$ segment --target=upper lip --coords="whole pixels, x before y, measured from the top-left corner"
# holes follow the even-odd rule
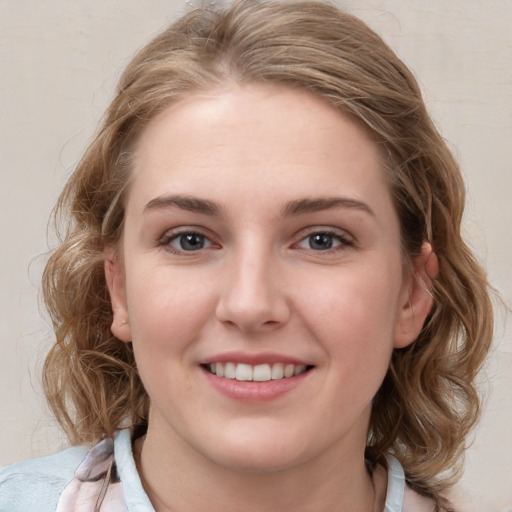
[[[287,355],[270,352],[252,353],[234,351],[230,352],[226,352],[207,357],[200,361],[201,365],[216,363],[229,363],[227,362],[246,364],[253,366],[261,364],[273,364],[278,363],[298,365],[311,365],[311,362]]]

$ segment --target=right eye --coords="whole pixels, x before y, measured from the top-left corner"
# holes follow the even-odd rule
[[[211,247],[212,243],[207,237],[199,233],[191,232],[181,232],[183,233],[172,234],[166,237],[161,241],[161,245],[168,247],[172,251],[177,253],[182,252],[192,252]]]

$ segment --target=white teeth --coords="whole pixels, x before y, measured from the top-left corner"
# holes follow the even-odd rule
[[[262,365],[258,365],[254,366],[253,371],[253,380],[256,381],[267,381],[271,380],[272,373],[271,370],[270,365],[266,364],[260,364]]]
[[[304,365],[283,364],[283,363],[251,365],[241,363],[237,364],[232,362],[224,363],[209,363],[207,367],[211,373],[219,377],[224,377],[230,379],[235,379],[239,381],[255,381],[259,382],[273,380],[278,380],[284,378],[288,378],[299,375],[306,371],[307,367]]]
[[[224,377],[231,379],[235,379],[236,377],[236,367],[234,363],[226,363],[226,364],[224,368]]]
[[[282,379],[284,376],[284,365],[280,363],[277,363],[272,366],[271,378],[274,379]]]
[[[294,365],[290,364],[284,367],[284,377],[287,378],[293,376],[294,369]]]
[[[217,376],[222,377],[224,376],[224,368],[222,364],[220,363],[216,363],[215,366],[215,370],[211,373],[215,373]]]
[[[296,366],[293,371],[293,375],[296,376],[302,373],[306,370],[306,366],[302,365],[298,365],[300,366]]]
[[[236,367],[236,372],[235,376],[236,380],[243,381],[249,381],[253,380],[253,371],[252,366],[245,364],[238,364]]]

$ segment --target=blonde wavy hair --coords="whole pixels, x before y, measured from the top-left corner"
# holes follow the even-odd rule
[[[125,70],[98,133],[67,184],[55,208],[57,228],[61,230],[61,244],[49,260],[43,278],[44,299],[54,325],[56,340],[46,359],[43,375],[45,391],[53,412],[73,443],[88,442],[127,426],[147,423],[149,400],[138,375],[131,347],[111,335],[112,314],[103,269],[105,248],[116,247],[123,229],[124,205],[135,141],[148,123],[173,102],[229,80],[238,83],[273,83],[305,90],[325,100],[366,129],[385,156],[384,166],[400,222],[405,263],[419,253],[422,243],[428,240],[439,258],[439,275],[433,282],[434,307],[418,339],[407,348],[395,350],[385,379],[374,400],[366,456],[373,464],[390,451],[401,461],[411,487],[426,495],[433,496],[442,507],[441,492],[456,478],[467,435],[479,416],[479,402],[474,381],[490,346],[493,322],[486,275],[462,239],[460,230],[465,198],[464,185],[456,162],[427,114],[416,79],[390,48],[360,20],[330,5],[313,1],[283,2],[244,1],[223,9],[200,8],[185,15],[140,51]]]

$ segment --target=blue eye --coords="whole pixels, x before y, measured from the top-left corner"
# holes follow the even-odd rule
[[[354,245],[352,241],[338,233],[322,232],[316,232],[307,236],[299,242],[298,247],[305,249],[316,251],[327,251]]]
[[[323,233],[319,233],[308,236],[309,248],[316,250],[328,250],[332,248],[334,243],[334,237],[331,235]]]
[[[188,252],[200,250],[210,246],[211,242],[203,235],[198,233],[182,233],[176,235],[169,240],[168,243],[173,249],[180,251],[184,251]]]

